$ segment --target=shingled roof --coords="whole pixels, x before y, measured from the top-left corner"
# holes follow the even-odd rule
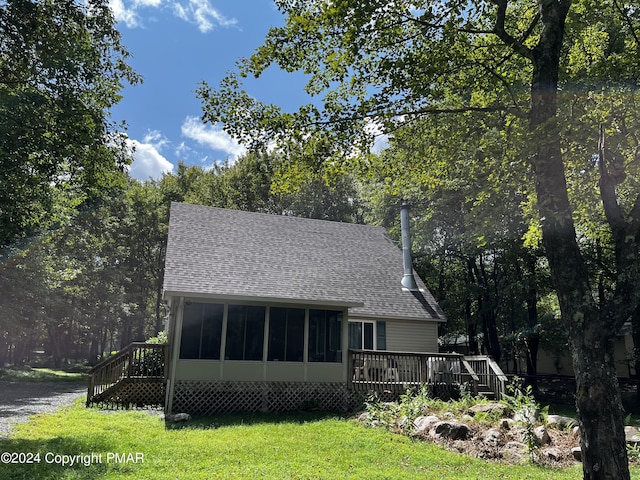
[[[435,320],[445,320],[444,315],[421,280],[415,275],[421,292],[410,292],[402,289],[400,282],[403,275],[402,253],[381,227],[352,224],[232,210],[178,203],[173,203],[171,209],[164,281],[164,296],[188,296],[286,302],[328,306],[337,305],[349,307],[349,315],[359,317]]]

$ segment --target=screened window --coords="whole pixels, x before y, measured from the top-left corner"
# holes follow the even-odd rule
[[[266,307],[258,306],[251,306],[229,305],[228,310],[225,359],[230,360],[263,360],[264,327]]]
[[[324,310],[309,310],[309,362],[342,362],[341,341],[342,317],[342,312],[338,311]]]
[[[271,308],[269,320],[269,334],[268,357],[268,361],[278,361],[303,362],[305,310],[292,308]]]
[[[220,350],[223,315],[224,308],[223,305],[206,303],[186,302],[184,306],[180,350],[180,359],[209,359],[220,360]]]

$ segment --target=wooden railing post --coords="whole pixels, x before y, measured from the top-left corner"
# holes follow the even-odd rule
[[[88,377],[88,386],[86,403],[87,407],[90,403],[94,395],[94,376],[95,375],[91,374]]]

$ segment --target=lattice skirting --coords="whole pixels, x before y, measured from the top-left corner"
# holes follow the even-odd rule
[[[239,411],[262,411],[279,412],[310,409],[333,411],[348,411],[358,404],[358,395],[342,383],[263,382],[217,382],[195,381],[178,381],[175,386],[173,398],[172,413],[182,412],[199,415]]]
[[[143,378],[141,379],[125,379],[89,401],[91,403],[106,406],[112,406],[128,408],[132,406],[164,406],[165,398],[165,381],[151,381]]]

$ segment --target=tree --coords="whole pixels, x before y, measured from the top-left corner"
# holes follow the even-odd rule
[[[240,158],[233,164],[216,165],[206,172],[199,166],[190,166],[180,163],[176,173],[165,175],[160,183],[168,201],[180,201],[218,207],[258,212],[356,223],[361,220],[362,208],[353,176],[339,172],[329,173],[312,169],[301,151],[295,149],[287,153],[279,152],[250,152]]]
[[[0,3],[0,172],[0,248],[67,220],[81,203],[95,201],[112,185],[122,185],[124,178],[122,174],[129,159],[123,144],[124,138],[109,120],[108,109],[120,99],[119,92],[124,81],[136,83],[139,79],[125,62],[129,55],[122,44],[107,0],[11,0]]]
[[[287,136],[310,142],[327,135],[340,155],[362,151],[372,121],[391,133],[401,124],[432,115],[506,112],[509,122],[521,123],[526,136],[517,160],[530,166],[534,180],[538,223],[531,228],[539,231],[570,343],[577,383],[576,402],[580,420],[584,478],[629,479],[620,395],[613,363],[613,345],[616,332],[637,310],[640,300],[640,247],[640,195],[635,175],[620,175],[620,170],[637,169],[634,155],[638,144],[628,125],[638,126],[636,106],[640,13],[633,3],[616,0],[463,1],[453,0],[413,2],[373,0],[309,1],[284,0],[276,2],[286,16],[285,26],[271,29],[263,45],[248,59],[240,62],[240,77],[232,72],[215,91],[204,84],[198,93],[204,104],[204,120],[223,123],[228,133],[252,145]],[[599,195],[615,261],[614,280],[604,298],[594,295],[593,279],[580,244],[570,192],[572,168],[582,154],[583,163],[595,160],[599,170]],[[288,113],[254,99],[242,89],[241,76],[258,76],[273,63],[288,71],[300,70],[311,76],[306,89],[311,94],[327,92],[322,101],[302,107],[298,112]],[[592,143],[602,123],[606,142]],[[590,116],[586,111],[593,105],[599,107]],[[574,122],[579,123],[583,131],[572,130]],[[591,204],[590,209],[599,210],[601,205]]]
[[[374,205],[372,219],[399,235],[397,224],[398,197],[410,195],[414,213],[414,263],[447,314],[448,321],[443,330],[444,334],[467,335],[471,352],[479,353],[480,347],[498,361],[504,358],[506,364],[513,356],[515,347],[526,356],[528,379],[535,380],[539,330],[537,306],[544,270],[539,264],[540,249],[524,241],[530,215],[528,192],[534,190],[526,168],[507,167],[516,164],[519,131],[515,126],[506,124],[504,115],[497,113],[491,116],[485,114],[445,115],[417,121],[395,131],[387,149],[366,159],[366,171],[358,173],[363,177],[365,199]],[[483,336],[482,346],[478,341],[480,332]]]

